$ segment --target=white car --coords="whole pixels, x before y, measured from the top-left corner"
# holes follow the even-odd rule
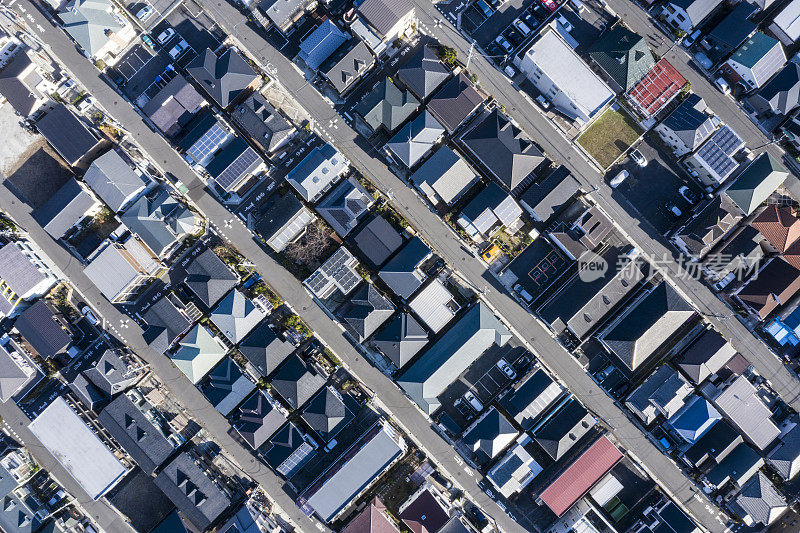
[[[715,84],[718,88],[723,94],[728,95],[732,92],[729,85],[726,80],[721,77],[718,77],[714,82]]]
[[[503,358],[497,361],[496,365],[509,379],[513,379],[516,377],[516,373],[514,370]]]
[[[629,155],[630,159],[634,161],[639,167],[647,167],[647,160],[639,150],[632,150]]]
[[[158,35],[157,39],[162,45],[167,43],[175,34],[175,30],[172,28],[167,28],[162,32]]]
[[[505,51],[509,53],[513,51],[513,47],[511,44],[506,38],[501,35],[497,37],[496,41]]]
[[[89,307],[88,305],[83,305],[80,310],[81,312],[92,325],[98,326],[100,323],[100,321]]]
[[[522,34],[526,36],[531,33],[531,29],[522,20],[518,19],[514,21],[514,25]]]
[[[560,14],[556,17],[556,21],[569,33],[572,32],[574,28],[573,27],[571,23],[561,14]]]
[[[153,8],[150,6],[146,6],[137,11],[136,18],[140,21],[144,22],[151,16],[153,12]]]
[[[189,46],[185,40],[181,40],[178,44],[173,47],[169,52],[170,57],[175,59],[183,53]]]
[[[517,72],[515,68],[511,65],[506,65],[504,69],[505,74],[510,78],[513,79],[517,74]]]
[[[483,409],[483,405],[476,397],[472,391],[467,391],[463,397],[476,412],[480,413]]]
[[[669,212],[677,218],[680,218],[682,215],[682,211],[676,206],[667,204],[667,208]]]
[[[616,188],[626,180],[629,176],[629,171],[622,169],[616,176],[610,180],[609,184],[612,188]]]
[[[548,110],[550,107],[550,102],[541,94],[536,97],[536,102],[543,108],[541,109]]]

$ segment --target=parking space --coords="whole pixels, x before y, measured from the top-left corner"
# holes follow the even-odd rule
[[[171,12],[164,20],[154,27],[151,33],[159,43],[173,58],[178,66],[184,67],[195,58],[197,54],[202,53],[208,48],[215,50],[219,47],[226,36],[211,18],[198,7],[194,2],[186,1]]]
[[[462,15],[462,26],[471,34],[478,44],[486,50],[490,55],[497,56],[509,55],[523,44],[551,15],[551,11],[538,0],[509,0],[497,9],[490,7],[484,0],[480,0],[464,11]],[[549,0],[551,8],[557,5]]]
[[[142,105],[150,98],[146,98],[142,103],[136,100],[163,74],[170,68],[171,60],[164,52],[156,52],[142,44],[137,44],[124,55],[113,69],[112,78],[131,100],[136,101],[138,105]]]
[[[134,0],[126,4],[128,10],[148,32],[152,27],[162,20],[163,14],[168,12],[172,8],[173,4],[179,3],[181,0]]]

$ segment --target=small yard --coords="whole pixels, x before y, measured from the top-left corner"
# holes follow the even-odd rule
[[[641,127],[623,110],[609,109],[576,140],[595,160],[599,165],[606,169],[637,140],[642,133]]]

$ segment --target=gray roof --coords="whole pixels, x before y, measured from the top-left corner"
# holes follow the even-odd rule
[[[769,113],[786,116],[800,105],[800,63],[789,61],[783,69],[759,90],[756,95],[752,96],[749,101],[760,114]]]
[[[502,397],[500,404],[506,413],[510,414],[519,425],[526,431],[532,428],[539,416],[548,409],[551,404],[563,394],[564,388],[550,377],[544,370],[538,369],[523,381],[517,384]]]
[[[702,383],[706,378],[720,370],[737,352],[724,338],[720,333],[713,329],[708,329],[683,351],[678,361],[679,368],[696,384]]]
[[[17,354],[13,357],[4,347],[0,346],[0,402],[6,402],[15,394],[26,385],[36,372],[29,366],[26,368],[21,365],[21,355]],[[27,365],[27,362],[22,364]]]
[[[477,182],[479,177],[462,158],[447,146],[443,145],[412,174],[410,179],[429,199],[435,205],[441,201],[449,205],[454,202]]]
[[[780,438],[780,443],[768,454],[768,459],[771,464],[784,480],[790,480],[800,472],[800,425],[796,425],[789,431]]]
[[[0,466],[0,500],[0,529],[6,533],[27,533],[55,531],[54,523],[51,521],[46,527],[41,528],[42,522],[24,502],[13,492],[18,483],[15,478],[4,467]],[[33,503],[27,497],[28,503]],[[41,507],[37,505],[37,510]]]
[[[228,350],[221,342],[208,328],[201,324],[197,325],[183,337],[179,343],[179,347],[170,357],[174,365],[194,384],[199,383],[207,373],[224,358]]]
[[[286,416],[277,408],[264,392],[259,390],[245,401],[238,409],[238,415],[233,424],[239,434],[254,450],[266,443],[269,439],[287,420]]]
[[[375,63],[375,58],[367,45],[358,38],[352,38],[349,44],[341,46],[338,51],[328,58],[320,68],[320,72],[327,78],[339,94],[343,94],[357,82]]]
[[[349,162],[337,149],[327,142],[324,146],[314,148],[301,162],[294,166],[285,178],[307,202],[315,202],[327,187],[336,182],[341,175],[348,169]]]
[[[299,57],[305,62],[309,69],[314,71],[318,71],[323,62],[329,58],[334,52],[348,40],[348,36],[338,28],[338,26],[330,19],[325,19],[313,32],[300,43]]]
[[[270,382],[272,389],[279,393],[282,398],[294,409],[301,408],[319,390],[325,385],[326,379],[312,367],[304,363],[298,356],[294,355],[283,364]]]
[[[81,373],[76,375],[69,385],[70,391],[75,395],[91,410],[95,410],[98,405],[105,401],[107,397],[91,382]]]
[[[581,187],[580,182],[564,167],[560,167],[551,173],[543,181],[534,183],[521,195],[520,200],[521,205],[538,220],[546,222],[563,208],[574,200]]]
[[[93,151],[96,146],[102,142],[92,131],[63,104],[59,103],[45,115],[36,122],[37,129],[47,140],[64,160],[71,165],[77,164],[84,156]]]
[[[661,124],[672,130],[691,152],[701,145],[714,131],[715,127],[712,116],[706,113],[707,106],[701,97],[692,92]]]
[[[759,471],[742,489],[735,499],[728,504],[731,509],[742,517],[748,516],[754,522],[765,526],[771,524],[786,508],[786,501],[778,492],[774,486],[764,474]]]
[[[316,210],[333,228],[341,237],[345,237],[356,227],[361,216],[365,214],[375,200],[372,195],[352,176],[338,184],[317,206]]]
[[[209,373],[205,381],[198,387],[206,398],[223,416],[227,417],[245,398],[251,394],[256,387],[254,383],[248,379],[240,368],[230,357],[226,357]]]
[[[188,318],[176,308],[174,304],[165,296],[153,303],[142,317],[147,325],[143,335],[145,340],[150,347],[160,353],[164,353],[178,337],[190,327],[191,323]]]
[[[388,77],[379,83],[356,105],[356,110],[373,130],[377,130],[382,127],[390,133],[396,129],[417,110],[420,103],[409,90],[401,91]]]
[[[577,399],[571,398],[537,426],[530,431],[536,441],[548,454],[552,459],[557,460],[562,457],[596,424],[596,420]]]
[[[176,506],[181,514],[185,517],[199,530],[205,530],[230,506],[230,500],[214,482],[209,476],[187,452],[183,452],[168,463],[155,479],[155,483],[169,498]]]
[[[420,265],[431,255],[431,250],[422,240],[415,236],[380,270],[379,276],[394,293],[405,300],[411,297],[427,278],[426,274],[419,270]]]
[[[253,93],[242,102],[230,115],[233,119],[248,135],[258,146],[268,154],[271,154],[283,144],[294,131],[294,127],[259,93]]]
[[[757,29],[757,25],[749,18],[760,9],[754,3],[743,2],[736,5],[730,13],[709,32],[705,39],[713,46],[708,52],[709,57],[715,62],[723,59],[732,52]]]
[[[87,369],[83,371],[84,376],[106,395],[112,397],[117,393],[122,391],[135,381],[139,376],[138,372],[132,371],[128,364],[120,355],[117,351],[110,349],[106,349]]]
[[[678,231],[676,235],[683,242],[689,253],[698,259],[703,258],[742,218],[740,210],[729,198],[723,195],[718,195],[685,226]]]
[[[412,121],[408,123],[385,145],[406,167],[411,168],[427,154],[443,136],[445,130],[429,112],[426,110]]]
[[[17,244],[11,242],[0,247],[0,278],[9,289],[19,296],[23,296],[47,279],[46,277],[19,248]]]
[[[765,202],[770,195],[775,192],[777,188],[781,186],[789,174],[785,167],[768,152],[764,152],[749,164],[739,175],[736,179],[725,191],[726,195],[747,215],[752,214],[758,206]]]
[[[205,249],[202,253],[193,259],[186,269],[186,276],[183,283],[210,309],[226,294],[238,284],[240,278],[210,249]]]
[[[382,37],[386,35],[397,23],[401,19],[414,9],[413,4],[408,0],[366,0],[358,6],[358,14],[362,16],[373,29]]]
[[[403,243],[403,239],[390,223],[386,221],[383,217],[378,215],[372,220],[360,231],[356,235],[354,239],[359,249],[375,266],[381,266]]]
[[[459,74],[444,84],[440,90],[428,101],[427,108],[451,134],[484,102],[485,97],[467,77],[464,73],[460,72]]]
[[[109,0],[72,0],[65,6],[65,10],[57,14],[63,23],[64,28],[81,47],[91,56],[95,56],[111,38],[109,32],[119,32],[124,28],[111,13],[113,3]]]
[[[266,321],[259,324],[239,345],[238,349],[253,366],[260,375],[265,377],[271,374],[286,359],[294,352],[295,348],[293,344],[277,336],[277,335]]]
[[[21,313],[12,326],[22,335],[30,346],[44,359],[48,359],[66,352],[72,341],[71,337],[62,327],[56,319],[55,313],[44,300],[39,300]]]
[[[165,135],[171,137],[177,134],[182,128],[184,124],[188,123],[191,117],[205,105],[206,101],[199,93],[181,74],[177,74],[163,87],[143,106],[142,110]]]
[[[192,211],[172,197],[167,190],[163,190],[151,200],[146,197],[141,197],[120,216],[123,223],[134,233],[153,251],[156,256],[161,256],[179,239],[194,229],[197,223],[197,218]]]
[[[159,428],[142,412],[153,408],[146,402],[140,407],[135,405],[127,395],[121,394],[100,412],[98,420],[146,473],[151,474],[167,460],[175,449]]]
[[[247,224],[252,224],[253,230],[259,235],[266,240],[267,244],[276,251],[280,252],[291,242],[301,234],[314,218],[312,214],[297,197],[293,192],[287,190],[283,192],[276,192],[269,196],[261,205],[255,221],[250,220]]]
[[[701,22],[720,4],[722,3],[722,0],[671,0],[671,3],[685,10],[693,26],[697,26]]]
[[[112,149],[92,162],[83,179],[102,200],[115,212],[120,210],[137,195],[144,191],[147,183],[139,172],[135,172],[127,162],[121,157],[117,151]]]
[[[327,441],[328,441],[349,422],[352,415],[349,411],[341,395],[336,390],[329,386],[327,386],[318,393],[308,404],[303,411],[302,417],[310,427],[316,431]]]
[[[717,396],[712,400],[721,413],[737,427],[745,438],[751,442],[760,450],[764,450],[779,436],[780,431],[771,419],[772,412],[763,402],[756,389],[748,380],[746,376],[741,375]]]
[[[729,481],[733,481],[737,486],[741,486],[747,482],[758,470],[765,463],[759,453],[749,446],[742,443],[735,448],[722,460],[706,474],[706,480],[714,486],[720,488]]]
[[[684,404],[686,397],[694,391],[685,378],[669,365],[662,365],[652,374],[626,399],[626,403],[645,424],[651,424],[660,414],[670,419]]]
[[[368,338],[393,314],[395,309],[391,302],[384,296],[370,283],[365,283],[354,293],[348,299],[336,312],[336,316],[341,320],[346,330],[359,342],[363,342]]]
[[[511,226],[522,216],[522,209],[509,193],[493,182],[480,191],[461,211],[456,222],[473,238],[489,237],[492,230],[500,225]]]
[[[756,32],[745,42],[741,45],[728,61],[737,63],[750,70],[757,88],[759,87],[782,68],[787,61],[780,41],[761,32]]]
[[[242,340],[266,315],[261,309],[256,307],[251,300],[242,294],[238,289],[234,289],[225,296],[211,313],[209,318],[231,342],[235,344]]]
[[[733,426],[723,419],[717,421],[698,439],[688,448],[683,453],[683,459],[699,469],[708,459],[717,464],[721,461],[735,448],[744,441],[739,433]]]
[[[428,342],[428,335],[425,329],[407,312],[397,314],[373,339],[372,343],[376,349],[389,358],[399,370],[415,356]]]
[[[238,52],[231,48],[218,57],[214,53],[211,49],[206,49],[204,53],[198,55],[187,67],[187,71],[198,83],[221,107],[225,108],[232,104],[248,87],[259,79],[258,74]]]
[[[33,217],[42,228],[55,239],[61,238],[68,230],[85,217],[88,211],[96,205],[96,200],[74,178],[70,178],[48,201],[32,213]]]
[[[448,79],[451,73],[449,69],[439,60],[437,52],[432,44],[424,44],[399,68],[397,76],[421,101],[427,99],[443,83]]]
[[[486,457],[482,459],[493,459],[507,446],[516,439],[519,433],[513,425],[495,407],[491,407],[473,424],[463,436],[462,439],[466,447],[476,454],[480,452]]]
[[[30,71],[29,69],[33,64],[27,53],[19,52],[14,54],[0,71],[0,93],[20,116],[26,117],[35,112],[37,108],[38,97],[35,87],[42,78],[36,70]]]
[[[396,381],[418,405],[429,414],[433,413],[440,405],[437,397],[488,348],[494,344],[502,347],[511,337],[510,332],[483,303],[481,301],[471,309],[435,343],[409,368]]]
[[[305,9],[308,5],[312,3],[310,0],[260,0],[258,5],[270,19],[270,20],[282,30],[288,28],[298,12]]]

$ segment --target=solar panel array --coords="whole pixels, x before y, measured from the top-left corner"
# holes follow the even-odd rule
[[[362,278],[354,269],[356,261],[350,252],[344,247],[341,247],[327,260],[308,278],[304,282],[314,294],[319,297],[326,292],[331,284],[335,286],[345,295],[349,294],[360,282]]]
[[[740,150],[744,144],[741,138],[731,129],[727,126],[723,126],[698,150],[697,154],[698,158],[705,162],[709,167],[723,179],[730,175],[738,166],[738,163],[731,157]]]
[[[252,148],[248,146],[245,151],[236,158],[216,179],[217,184],[221,186],[225,191],[229,191],[244,177],[256,169],[261,162],[260,157]]]
[[[309,460],[315,449],[307,442],[303,442],[303,444],[294,451],[277,469],[278,472],[288,479],[307,461]]]
[[[211,155],[219,149],[222,144],[226,141],[229,135],[227,131],[223,129],[219,123],[217,122],[199,139],[187,150],[188,155],[196,162],[201,163],[207,157]]]

